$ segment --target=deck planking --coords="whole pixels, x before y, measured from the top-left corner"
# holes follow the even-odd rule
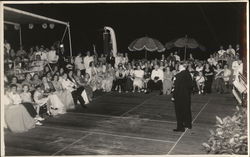
[[[174,104],[170,100],[171,97],[166,95],[160,96],[156,93],[152,93],[147,95],[139,93],[116,93],[112,92],[107,94],[99,93],[93,102],[89,104],[87,110],[79,107],[63,115],[46,119],[43,126],[37,127],[25,133],[19,134],[15,134],[5,131],[5,139],[6,155],[160,155],[167,154],[182,134],[171,131],[176,127],[174,108]],[[235,101],[232,95],[220,95],[213,94],[209,95],[198,95],[192,96],[192,114],[195,119],[192,130],[188,130],[172,150],[171,154],[203,154],[201,143],[206,141],[209,136],[209,129],[213,128],[215,123],[215,116],[225,116],[233,114]],[[201,109],[204,109],[201,113]]]

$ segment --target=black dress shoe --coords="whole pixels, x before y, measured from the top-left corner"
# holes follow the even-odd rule
[[[83,104],[80,105],[84,108],[87,108],[87,106]]]
[[[163,95],[163,92],[160,92],[159,95]]]
[[[185,128],[192,129],[192,126],[184,126]]]
[[[184,132],[185,131],[184,127],[183,129],[173,129],[174,132]]]

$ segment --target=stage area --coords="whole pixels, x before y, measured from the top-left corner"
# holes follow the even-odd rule
[[[37,126],[26,133],[14,134],[5,129],[5,145],[6,155],[99,155],[153,155],[176,154],[204,154],[201,144],[207,141],[209,134],[209,129],[213,129],[216,121],[215,116],[224,117],[228,115],[231,116],[235,110],[235,106],[236,102],[234,98],[231,94],[221,95],[216,94],[206,95],[196,95],[192,96],[192,104],[193,126],[193,130],[187,130],[183,133],[178,133],[171,131],[176,127],[174,105],[170,100],[170,96],[158,95],[159,93],[144,94],[140,93],[122,93],[112,92],[110,93],[98,93],[93,102],[89,104],[87,109],[84,109],[79,106],[75,110],[59,116],[45,119],[43,126]]]

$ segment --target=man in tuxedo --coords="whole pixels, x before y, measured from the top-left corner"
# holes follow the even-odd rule
[[[182,63],[179,67],[179,71],[180,71],[177,75],[176,73],[174,84],[174,91],[173,95],[175,106],[175,110],[177,122],[177,128],[172,131],[180,132],[184,132],[185,130],[185,128],[187,128],[191,129],[192,127],[192,122],[191,107],[191,103],[192,83],[192,79],[190,74],[188,70],[186,70],[186,65],[182,65]]]
[[[107,63],[112,65],[113,68],[115,64],[115,57],[114,57],[112,52],[110,52],[110,55],[109,53],[106,59],[106,61]]]

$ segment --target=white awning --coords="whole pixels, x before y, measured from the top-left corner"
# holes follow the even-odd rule
[[[68,26],[68,22],[66,22],[43,16],[28,12],[12,8],[4,6],[4,23],[11,24],[27,24],[31,23],[35,24],[50,23],[55,23],[59,24],[66,25]]]

